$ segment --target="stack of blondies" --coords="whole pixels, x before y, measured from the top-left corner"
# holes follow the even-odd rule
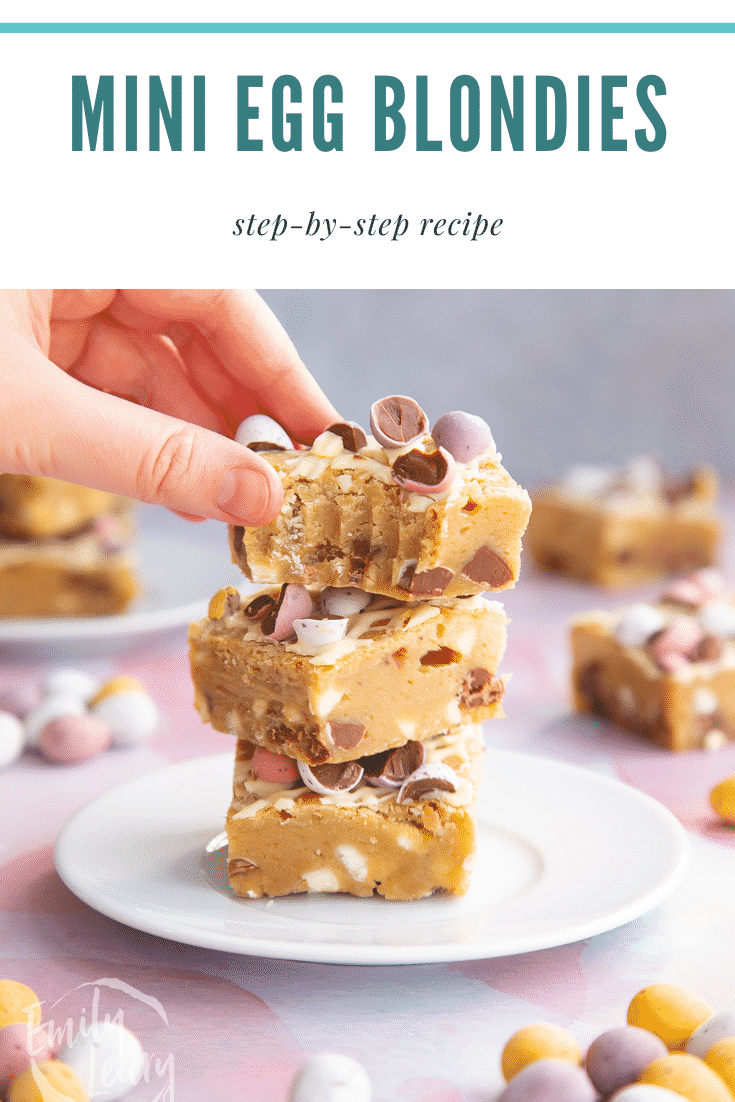
[[[122,612],[138,592],[136,573],[129,549],[133,536],[129,501],[105,492],[37,476],[2,474],[0,478],[0,618],[104,616]]]
[[[474,806],[483,757],[482,721],[502,715],[503,681],[497,670],[505,648],[506,619],[501,605],[482,594],[512,587],[519,573],[521,540],[530,512],[530,497],[504,471],[488,426],[479,417],[461,412],[445,413],[430,430],[426,415],[412,398],[392,395],[372,405],[370,437],[355,423],[334,424],[306,450],[293,450],[278,425],[259,415],[243,423],[237,439],[261,452],[282,477],[285,503],[277,519],[261,529],[230,529],[232,556],[249,580],[269,584],[248,598],[229,586],[213,596],[207,617],[190,628],[195,705],[206,722],[237,737],[233,800],[227,818],[229,883],[237,894],[252,898],[305,892],[344,892],[406,900],[440,891],[466,892],[475,852]]]

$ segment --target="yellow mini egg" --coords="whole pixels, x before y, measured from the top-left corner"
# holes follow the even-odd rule
[[[125,675],[121,675],[111,679],[104,683],[94,695],[88,700],[88,706],[91,710],[104,699],[112,695],[135,692],[143,693],[147,693],[147,689],[138,679]]]
[[[6,1098],[8,1102],[89,1102],[89,1097],[84,1086],[74,1071],[60,1060],[53,1059],[28,1069],[11,1082]]]
[[[660,1038],[669,1049],[676,1049],[682,1046],[699,1026],[713,1016],[715,1012],[708,1004],[685,988],[667,984],[654,984],[639,991],[630,1003],[627,1016],[628,1023],[648,1030]]]
[[[219,620],[229,612],[236,611],[240,604],[240,593],[234,586],[228,586],[218,591],[211,599],[208,608],[208,615],[210,619]]]
[[[526,1066],[538,1060],[553,1058],[564,1060],[576,1065],[581,1065],[582,1053],[574,1037],[562,1027],[551,1023],[536,1023],[522,1028],[510,1037],[503,1050],[501,1058],[501,1068],[506,1081],[509,1081]]]
[[[735,823],[735,775],[725,779],[712,790],[710,794],[710,803],[714,811],[722,818],[731,823]]]
[[[18,982],[3,978],[0,982],[0,1028],[14,1024],[27,1023],[29,1010],[32,1007],[32,1019],[35,1026],[41,1022],[41,1007],[37,996],[30,988]]]
[[[686,1053],[675,1052],[655,1061],[646,1068],[639,1078],[640,1083],[663,1087],[678,1093],[689,1102],[733,1102],[733,1096],[723,1080],[701,1059]]]
[[[730,1037],[719,1042],[712,1046],[705,1057],[705,1062],[726,1084],[735,1096],[735,1037]]]

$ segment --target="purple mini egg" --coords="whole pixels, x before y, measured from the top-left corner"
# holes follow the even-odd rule
[[[495,450],[495,445],[491,431],[486,422],[478,416],[461,411],[452,411],[441,416],[434,425],[431,435],[436,445],[443,448],[450,453],[457,462],[466,463],[485,451],[491,449]]]
[[[498,1098],[498,1102],[596,1102],[597,1093],[592,1083],[584,1071],[565,1060],[549,1058],[533,1062],[525,1067],[511,1080]]]
[[[0,711],[10,712],[23,722],[27,715],[39,705],[40,695],[36,686],[26,682],[21,682],[7,687],[0,692]]]
[[[42,1028],[33,1030],[30,1037],[27,1023],[10,1024],[0,1031],[0,1096],[4,1097],[10,1082],[30,1066],[33,1060],[41,1063],[51,1058],[53,1054],[48,1035]]]
[[[607,1031],[594,1040],[588,1051],[585,1066],[590,1079],[602,1094],[606,1096],[623,1087],[636,1081],[645,1068],[655,1060],[668,1054],[667,1048],[659,1038],[647,1030],[633,1026],[622,1026]]]
[[[58,716],[47,723],[39,734],[38,747],[45,757],[56,764],[74,764],[90,759],[108,747],[111,740],[111,731],[109,726],[101,720],[93,716],[85,714],[77,716],[71,715]]]

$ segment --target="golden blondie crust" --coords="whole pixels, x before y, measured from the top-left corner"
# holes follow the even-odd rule
[[[345,892],[358,896],[380,895],[391,900],[415,900],[441,890],[462,895],[467,890],[475,853],[475,828],[472,812],[479,782],[484,748],[480,729],[470,725],[424,743],[424,764],[395,788],[361,782],[350,791],[333,791],[323,795],[302,784],[289,788],[256,780],[252,766],[255,748],[243,739],[238,744],[233,800],[227,819],[229,881],[234,892],[245,897],[279,896],[304,892]]]
[[[507,621],[502,606],[479,597],[406,601],[392,601],[376,596],[363,610],[343,619],[343,637],[325,645],[309,645],[292,636],[279,642],[263,633],[273,625],[250,618],[264,602],[282,599],[284,588],[268,587],[255,597],[242,599],[233,588],[214,595],[208,617],[191,625],[189,638],[196,707],[203,719],[216,728],[309,763],[339,762],[399,746],[410,739],[425,739],[453,727],[502,715],[501,701],[504,687],[496,672],[505,647]],[[325,593],[312,589],[307,595],[314,601],[313,625],[331,627],[333,619],[318,610]]]
[[[103,517],[75,535],[35,541],[0,539],[0,618],[17,618],[107,616],[124,611],[139,592],[134,560],[127,547],[133,536],[133,526],[126,516]]]
[[[599,483],[593,477],[594,468],[582,468],[590,473],[588,486],[574,485],[574,481],[533,492],[533,512],[527,534],[527,547],[538,567],[607,587],[632,586],[663,575],[679,573],[713,564],[721,537],[721,526],[713,508],[717,495],[717,477],[709,468],[699,468],[680,481],[649,481],[641,486],[629,485],[621,472],[605,480],[601,469]]]
[[[719,749],[735,739],[735,601],[730,594],[695,589],[697,577],[710,577],[714,572],[705,571],[672,585],[662,600],[654,604],[639,603],[614,612],[592,612],[574,619],[571,629],[573,703],[578,711],[599,715],[670,750]]]
[[[80,486],[45,477],[11,474],[0,474],[0,535],[16,539],[46,539],[71,533],[87,525],[98,515],[116,512],[129,506],[127,500],[104,491]]]
[[[519,574],[521,543],[531,509],[529,496],[506,472],[493,445],[465,463],[452,461],[452,476],[439,492],[416,492],[395,480],[402,463],[420,469],[423,458],[440,455],[430,434],[402,449],[382,448],[372,436],[356,452],[346,448],[340,436],[327,430],[307,451],[259,451],[281,476],[284,488],[284,505],[277,519],[257,530],[234,525],[229,529],[232,558],[249,579],[263,583],[299,582],[306,585],[357,586],[367,591],[397,598],[468,595],[513,587]]]

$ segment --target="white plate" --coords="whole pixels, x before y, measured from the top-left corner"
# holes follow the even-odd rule
[[[160,506],[139,506],[136,513],[139,535],[134,546],[143,590],[134,605],[124,614],[106,617],[69,619],[0,620],[0,658],[33,660],[55,656],[68,657],[106,653],[150,642],[185,627],[191,620],[205,615],[209,597],[224,585],[233,584],[247,592],[251,588],[237,567],[230,562],[226,525],[211,521],[198,524],[185,521]]]
[[[405,964],[497,957],[569,943],[615,928],[651,910],[669,894],[683,874],[688,848],[686,833],[667,809],[643,793],[601,775],[561,763],[500,750],[488,750],[478,814],[479,842],[478,862],[469,894],[461,898],[441,895],[407,904],[339,895],[299,895],[270,901],[237,899],[227,888],[226,849],[207,855],[204,846],[220,831],[231,790],[232,754],[184,762],[124,784],[81,809],[63,829],[56,846],[56,869],[67,886],[88,905],[129,926],[177,941],[230,952],[316,962],[351,964]]]

